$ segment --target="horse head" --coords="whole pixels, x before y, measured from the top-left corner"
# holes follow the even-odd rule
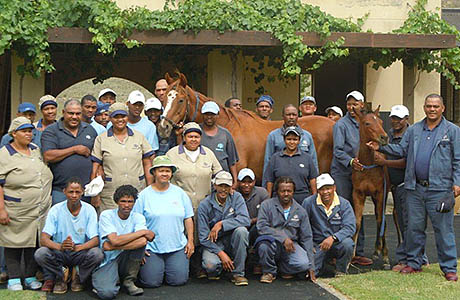
[[[379,114],[380,104],[375,111],[366,112],[364,111],[353,109],[356,115],[356,118],[359,123],[360,133],[360,138],[363,142],[368,143],[366,142],[373,141],[379,143],[379,145],[387,145],[389,140],[388,136],[384,130],[382,125],[383,121],[380,119]]]
[[[164,108],[158,128],[159,133],[161,137],[169,137],[173,129],[179,128],[181,122],[184,123],[190,110],[189,97],[188,89],[190,89],[187,84],[187,80],[184,74],[178,72],[178,78],[176,79],[172,78],[167,72],[164,77],[168,83],[168,87],[165,94],[165,98]]]

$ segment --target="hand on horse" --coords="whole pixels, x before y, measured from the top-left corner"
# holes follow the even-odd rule
[[[323,251],[327,251],[331,248],[333,243],[334,243],[334,240],[332,236],[329,236],[329,237],[323,240],[320,245],[320,249]]]
[[[184,130],[183,128],[184,124],[183,122],[180,122],[176,125],[178,126],[176,130],[175,128],[175,132],[176,136],[182,136],[182,134]]]
[[[352,168],[356,171],[363,171],[364,169],[363,165],[359,162],[358,158],[354,158],[352,161]]]
[[[365,144],[372,150],[377,151],[379,150],[379,144],[377,142],[373,141],[369,141],[368,143]]]
[[[452,190],[453,188],[454,196],[455,197],[456,197],[460,196],[460,186],[454,185],[453,184]]]
[[[383,166],[386,164],[386,160],[383,154],[378,152],[374,152],[374,162],[376,165]]]
[[[283,244],[285,248],[286,252],[291,253],[295,252],[295,247],[293,242],[290,238],[286,238],[283,243]]]

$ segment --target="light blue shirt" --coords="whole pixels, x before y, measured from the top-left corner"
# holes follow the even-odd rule
[[[108,240],[107,236],[112,233],[116,233],[118,235],[122,235],[131,233],[136,232],[140,230],[146,229],[146,221],[144,216],[138,213],[132,212],[126,220],[122,220],[118,215],[118,208],[114,209],[106,210],[101,213],[99,220],[99,232],[101,249],[104,242]],[[104,251],[105,256],[103,262],[101,263],[101,267],[104,265],[117,258],[123,250],[114,250],[112,251]]]
[[[105,132],[106,130],[107,132],[107,128],[106,128],[102,125],[98,123],[94,120],[89,124],[95,129],[95,130],[97,133],[97,135],[101,135],[100,134]]]
[[[184,220],[190,218],[194,215],[191,200],[183,190],[176,185],[170,184],[168,190],[161,192],[157,192],[150,185],[140,193],[132,211],[143,214],[146,219],[147,224],[147,228],[155,233],[155,239],[147,244],[147,249],[155,253],[170,253],[184,248],[187,242],[184,232]]]
[[[70,235],[75,244],[82,244],[95,237],[98,236],[98,231],[97,214],[93,206],[85,202],[81,201],[81,208],[79,213],[76,217],[72,215],[67,206],[67,201],[63,201],[63,202],[56,204],[49,210],[43,231],[51,236],[53,241],[57,243],[62,243]]]

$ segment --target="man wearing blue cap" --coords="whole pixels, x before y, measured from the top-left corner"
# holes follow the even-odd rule
[[[219,162],[224,170],[231,173],[233,180],[233,188],[236,188],[236,181],[237,175],[236,164],[239,159],[235,143],[231,134],[227,129],[217,125],[218,116],[220,109],[216,102],[208,101],[202,107],[201,112],[203,116],[203,122],[200,126],[203,132],[201,139],[201,145],[208,147],[213,151]]]
[[[97,105],[97,109],[95,114],[94,117],[94,121],[95,121],[106,128],[109,122],[109,113],[108,113],[110,105],[109,103],[105,103],[100,101],[98,101]]]
[[[271,114],[273,113],[273,109],[274,101],[272,97],[268,95],[263,95],[261,96],[260,96],[256,103],[256,112],[258,116],[265,120],[271,120]]]
[[[23,102],[18,106],[17,117],[23,116],[30,120],[33,123],[35,119],[36,114],[36,110],[35,106],[31,103],[27,102]],[[33,135],[32,142],[40,148],[41,146],[40,137],[41,139],[41,131],[40,131],[35,128],[33,128],[32,133],[33,131]],[[0,144],[0,148],[8,144],[12,141],[12,137],[8,134],[5,134],[2,138]]]

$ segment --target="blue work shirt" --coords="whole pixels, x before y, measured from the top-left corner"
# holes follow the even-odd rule
[[[155,239],[147,244],[147,249],[155,253],[169,253],[177,251],[184,248],[187,242],[184,232],[184,220],[193,217],[194,214],[190,198],[187,195],[181,188],[171,183],[168,189],[162,192],[156,191],[150,186],[146,187],[139,195],[134,206],[133,211],[142,214],[146,220],[147,228],[155,233]]]
[[[38,146],[40,149],[41,147],[41,138],[42,132],[38,130],[35,128],[33,128],[32,131],[33,135],[32,140],[31,142]],[[2,138],[0,144],[0,148],[12,142],[13,140],[12,136],[10,136],[7,132]]]
[[[268,136],[265,149],[264,164],[264,173],[268,165],[269,160],[275,153],[283,150],[286,146],[284,140],[284,134],[285,128],[284,126],[270,132]],[[302,151],[308,153],[311,157],[314,165],[318,173],[319,170],[316,151],[313,139],[311,133],[303,129],[297,125],[298,131],[302,132],[300,143],[298,147]],[[262,185],[265,185],[264,181]]]
[[[232,196],[229,194],[224,205],[222,207],[217,201],[215,192],[212,193],[200,202],[197,213],[198,217],[198,235],[200,243],[204,248],[212,253],[216,254],[223,250],[219,245],[209,240],[208,236],[212,228],[217,222],[222,221],[222,228],[218,233],[219,238],[227,234],[231,234],[233,230],[239,227],[250,227],[250,220],[247,208],[243,197],[240,193],[235,191]]]
[[[70,235],[75,244],[82,244],[97,236],[98,236],[98,230],[97,213],[93,206],[85,202],[81,201],[80,202],[82,206],[78,215],[73,217],[67,206],[67,200],[53,205],[48,213],[45,224],[42,232],[49,234],[54,242],[61,243]]]
[[[415,172],[417,180],[428,180],[429,174],[429,166],[432,153],[434,148],[436,144],[436,135],[438,131],[439,124],[431,130],[427,126],[425,122],[420,138],[420,143],[415,159]]]
[[[99,219],[99,228],[100,246],[103,250],[103,243],[108,240],[107,235],[114,233],[118,236],[136,232],[140,230],[147,229],[146,225],[146,221],[144,216],[140,214],[135,212],[131,212],[127,219],[123,220],[119,217],[118,212],[118,208],[106,210],[101,213]],[[111,251],[104,251],[104,259],[100,266],[101,267],[104,265],[117,258],[124,250],[115,250]]]
[[[405,168],[404,169],[400,168],[394,168],[388,167],[388,171],[391,184],[397,186],[404,182],[404,178]],[[388,133],[389,141],[390,144],[399,144],[407,129],[406,127],[402,136],[397,136],[397,138],[394,134],[394,130],[390,129]],[[401,159],[401,157],[392,155],[387,155],[387,160],[396,160]]]
[[[333,157],[331,165],[331,177],[340,176],[350,177],[352,173],[352,168],[350,164],[351,160],[357,156],[359,149],[360,140],[359,127],[359,123],[347,112],[345,116],[336,122],[333,127]]]
[[[309,261],[309,265],[308,269],[314,269],[313,244],[313,238],[309,219],[306,211],[296,201],[292,201],[288,217],[285,218],[284,213],[284,209],[281,205],[277,196],[263,201],[260,206],[256,225],[259,235],[267,235],[273,237],[278,243],[283,244],[286,239],[288,238],[297,243],[306,251]]]
[[[64,149],[78,145],[82,145],[88,148],[91,153],[97,134],[93,127],[83,121],[81,123],[76,137],[64,127],[63,118],[57,122],[48,126],[43,132],[41,137],[42,153],[44,153],[49,150]],[[90,180],[90,176],[92,169],[92,162],[90,156],[86,157],[78,154],[72,154],[58,162],[48,164],[53,174],[53,189],[61,191],[63,190],[68,180],[75,176],[81,179],[84,187]]]
[[[332,209],[332,212],[328,218],[324,206],[317,204],[317,199],[320,195],[312,195],[304,200],[302,206],[306,211],[310,222],[313,235],[313,242],[317,245],[323,242],[323,240],[333,235],[335,235],[339,242],[347,238],[352,238],[356,230],[356,221],[353,209],[349,201],[342,197],[338,196],[340,204]]]
[[[430,157],[428,179],[429,183],[428,190],[433,191],[451,191],[453,185],[460,186],[460,128],[443,117],[438,126],[435,141],[435,145]],[[380,151],[386,154],[398,155],[406,158],[405,182],[404,187],[410,190],[415,190],[416,182],[416,172],[415,167],[417,154],[421,143],[427,142],[422,140],[422,134],[426,119],[423,119],[408,128],[403,138],[399,144],[391,144],[380,147]]]

